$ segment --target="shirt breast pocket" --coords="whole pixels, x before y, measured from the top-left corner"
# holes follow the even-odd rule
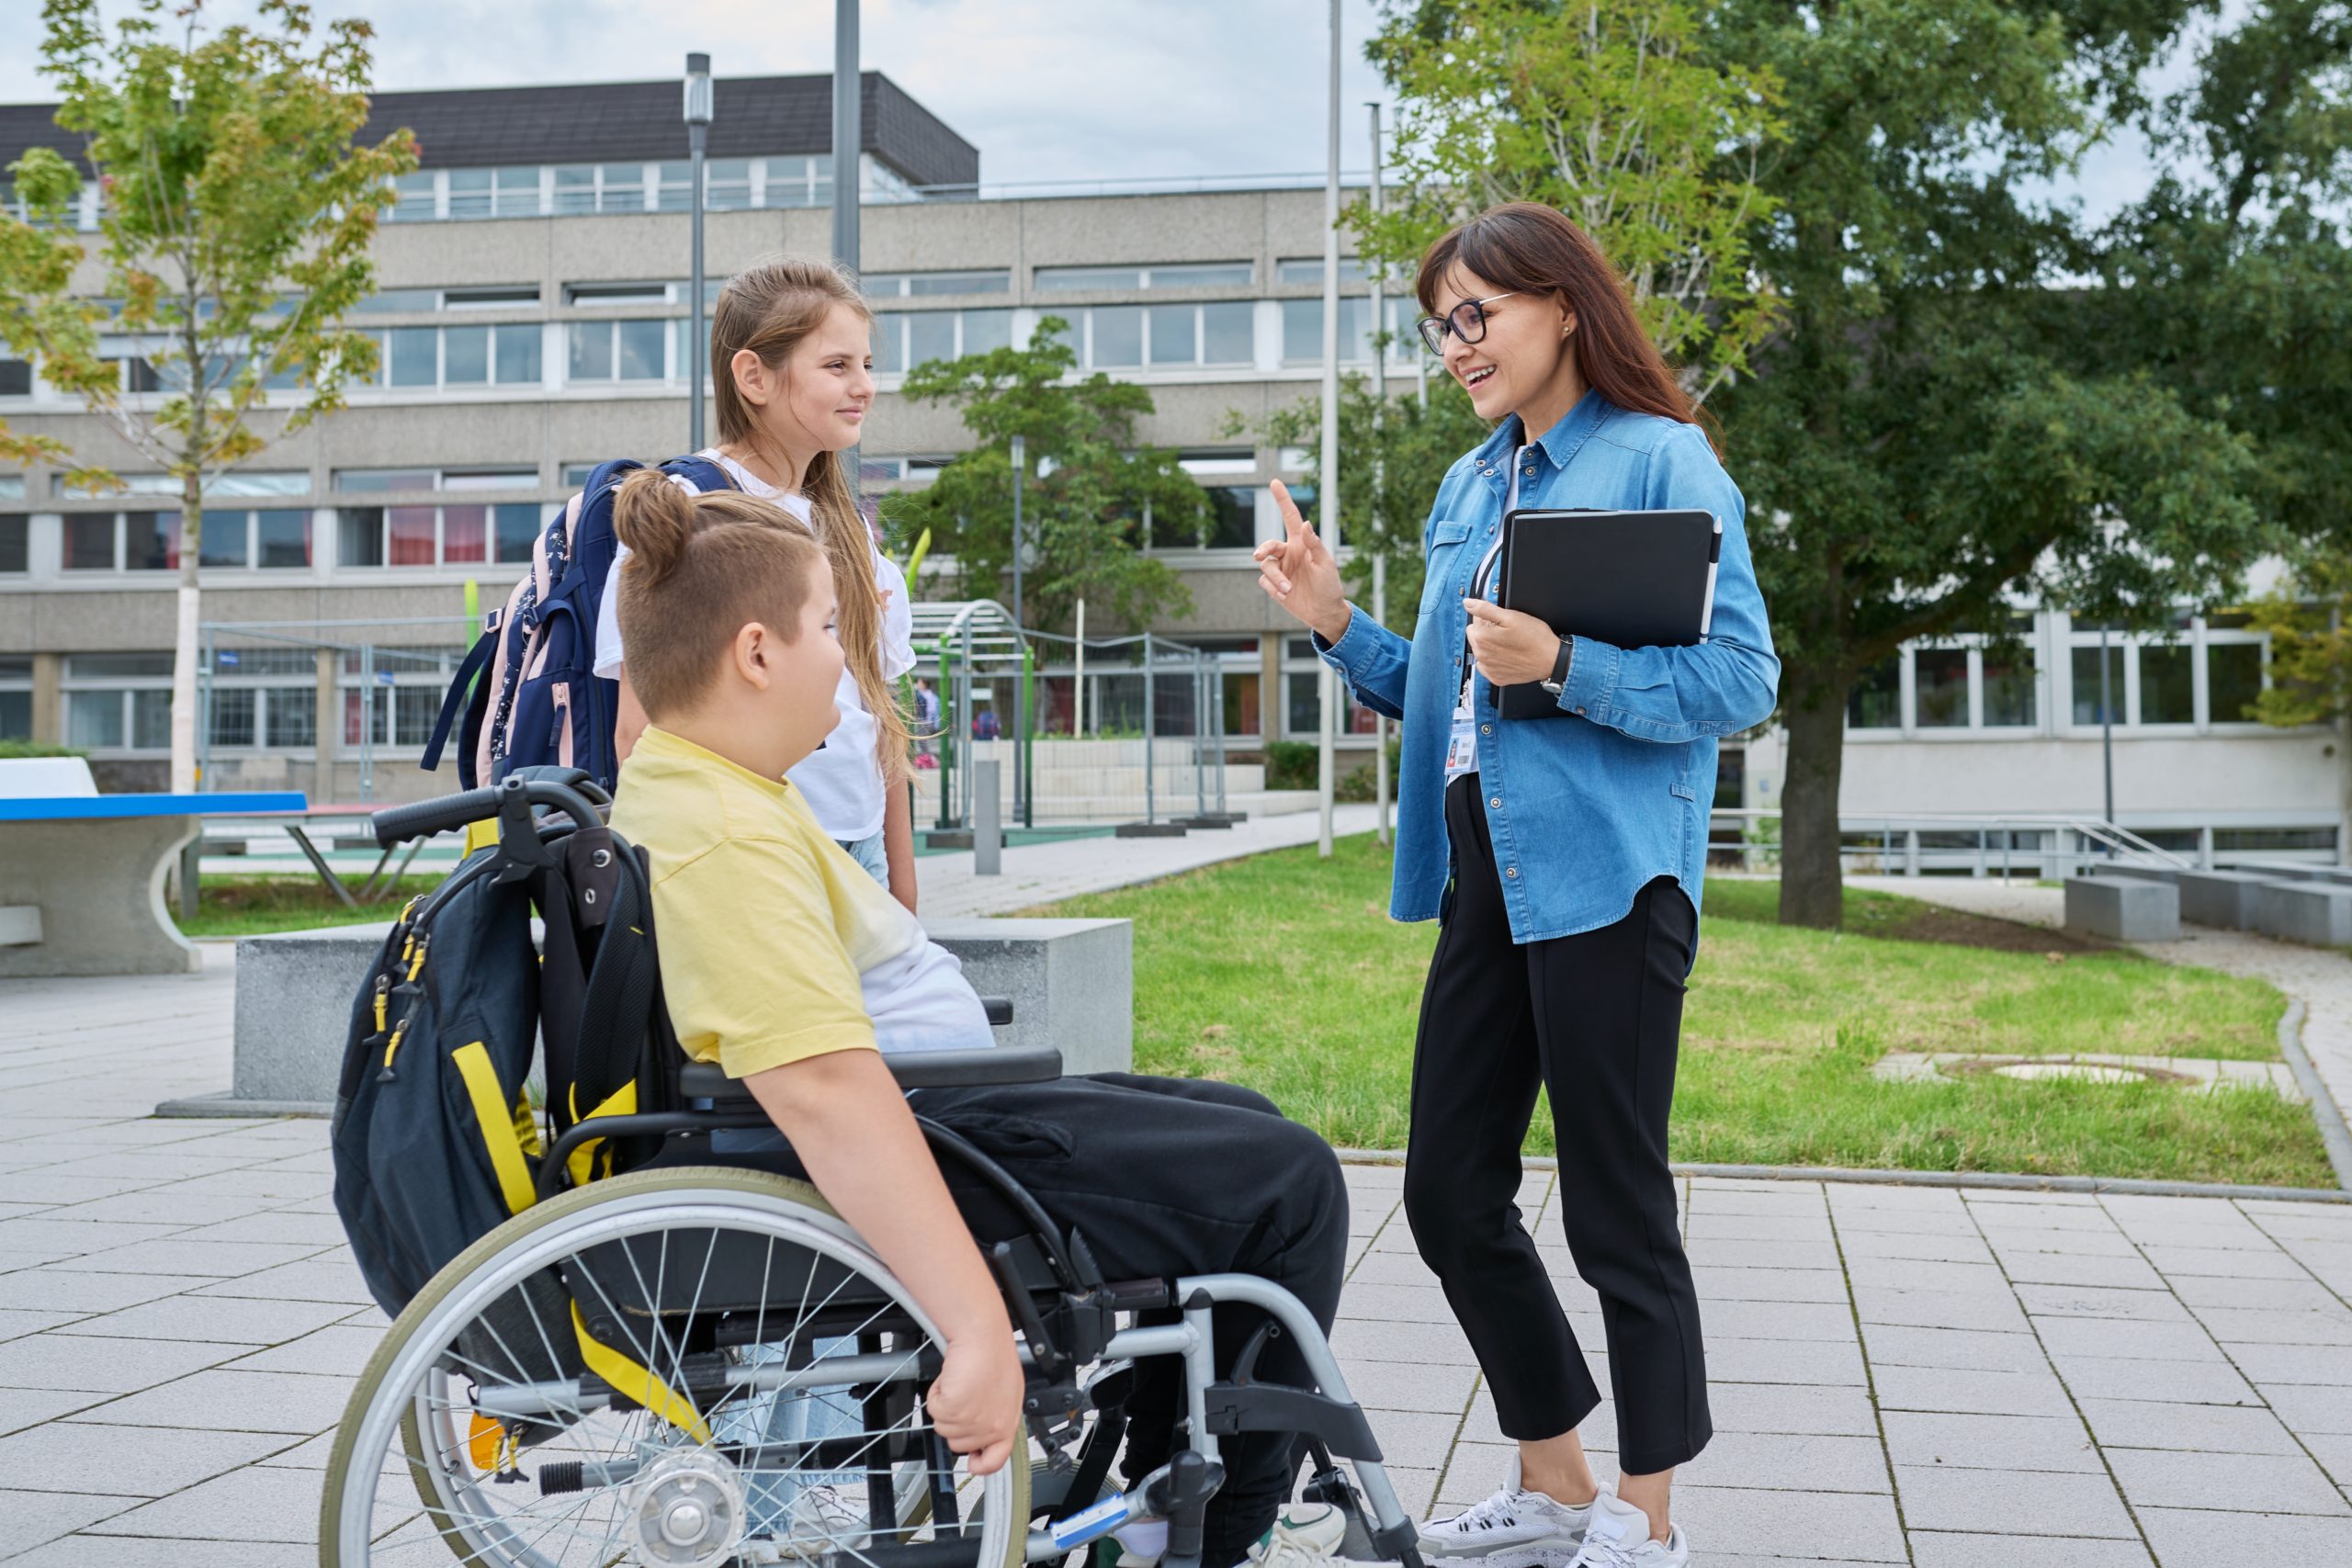
[[[1454,583],[1463,547],[1473,530],[1468,523],[1449,521],[1438,523],[1433,530],[1425,558],[1425,573],[1419,610],[1420,615],[1431,614],[1456,587]]]

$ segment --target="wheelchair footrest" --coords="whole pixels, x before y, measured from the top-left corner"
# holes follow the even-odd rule
[[[1221,1437],[1246,1432],[1290,1432],[1318,1439],[1334,1454],[1346,1459],[1381,1463],[1382,1452],[1361,1407],[1317,1393],[1279,1384],[1218,1382],[1205,1392],[1208,1430]]]

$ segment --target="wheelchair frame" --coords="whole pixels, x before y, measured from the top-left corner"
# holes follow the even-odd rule
[[[1380,1448],[1318,1325],[1292,1292],[1259,1277],[1231,1273],[1116,1282],[1104,1280],[1080,1233],[1063,1234],[1013,1176],[955,1133],[918,1116],[937,1158],[965,1167],[1024,1220],[1029,1235],[984,1248],[1022,1341],[1025,1417],[1048,1460],[1033,1467],[1033,1512],[1051,1515],[1048,1529],[1028,1529],[1023,1555],[1032,1563],[1063,1558],[1133,1517],[1166,1517],[1170,1539],[1161,1568],[1199,1568],[1205,1506],[1220,1483],[1219,1438],[1247,1433],[1295,1432],[1315,1461],[1307,1495],[1338,1506],[1350,1521],[1350,1543],[1408,1568],[1422,1568],[1416,1531],[1385,1474]],[[659,1140],[689,1145],[689,1166],[725,1163],[690,1149],[717,1131],[775,1128],[748,1093],[715,1067],[679,1055],[667,1067],[679,1109],[583,1119],[564,1130],[541,1159],[537,1184],[542,1202],[571,1186],[571,1154],[590,1140]],[[537,862],[563,833],[532,816],[534,807],[559,809],[578,828],[602,824],[601,801],[570,783],[513,775],[501,784],[378,813],[372,826],[385,844],[497,817],[519,863]],[[1126,1425],[1114,1400],[1097,1404],[1083,1370],[1168,1355],[1182,1359],[1185,1420],[1169,1466],[1136,1483],[1116,1509],[1097,1495]],[[854,1385],[876,1391],[930,1382],[936,1358],[865,1351],[804,1364],[729,1365],[721,1376],[729,1395]],[[1060,1077],[1059,1052],[1047,1048],[922,1053],[886,1058],[899,1082],[908,1089],[1046,1081]],[[492,1420],[526,1422],[610,1406],[617,1392],[588,1373],[483,1390],[478,1408]],[[1225,1377],[1215,1364],[1212,1314],[1219,1304],[1252,1307],[1267,1315]],[[1275,1332],[1292,1335],[1315,1382],[1311,1390],[1260,1382],[1254,1375],[1259,1354]],[[841,1568],[930,1568],[944,1542],[839,1560]],[[864,1251],[846,1223],[809,1209],[808,1219]],[[1089,1413],[1100,1414],[1074,1462],[1067,1452]],[[1175,1322],[1142,1324],[1120,1318],[1173,1311]],[[1009,1003],[989,1002],[990,1022],[1011,1022]],[[1347,1461],[1363,1492],[1360,1499],[1334,1461]]]

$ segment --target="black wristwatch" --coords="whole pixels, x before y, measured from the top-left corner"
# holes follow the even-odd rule
[[[1571,639],[1564,637],[1550,676],[1539,682],[1543,689],[1555,697],[1560,696],[1570,668],[1573,651]]]

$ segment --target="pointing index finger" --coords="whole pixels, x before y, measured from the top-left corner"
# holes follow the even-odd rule
[[[1284,521],[1286,533],[1294,538],[1306,529],[1302,515],[1283,481],[1276,479],[1270,482],[1270,490],[1275,500]]]

